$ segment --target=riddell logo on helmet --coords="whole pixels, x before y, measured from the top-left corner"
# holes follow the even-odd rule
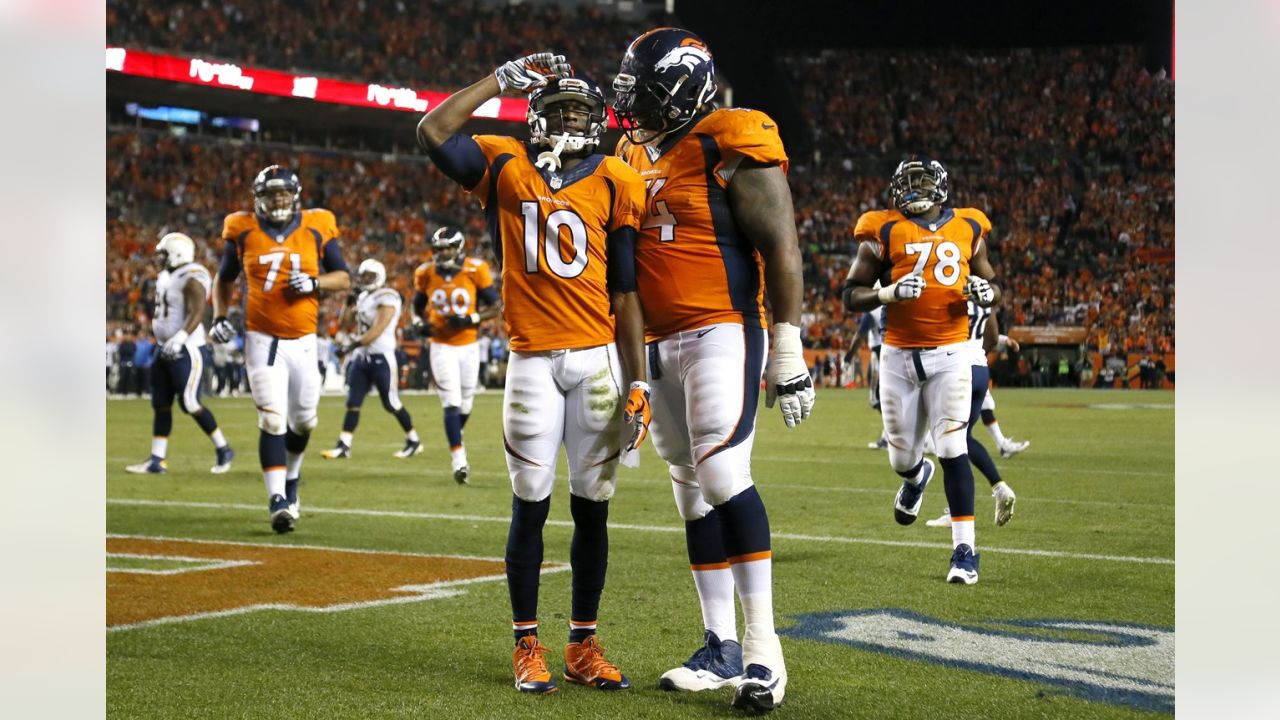
[[[654,68],[658,71],[663,71],[678,65],[685,67],[691,72],[695,70],[700,62],[711,62],[709,54],[699,47],[694,45],[683,45],[670,51],[657,62]]]

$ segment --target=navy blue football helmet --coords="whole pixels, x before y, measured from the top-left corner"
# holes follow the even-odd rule
[[[255,214],[276,225],[284,225],[290,222],[300,210],[301,183],[295,173],[279,165],[271,165],[259,172],[252,184]],[[291,199],[286,206],[273,202],[274,192],[281,189],[289,191]]]
[[[570,77],[552,77],[543,85],[534,90],[529,96],[527,118],[531,133],[531,140],[534,144],[552,146],[564,142],[563,151],[572,154],[594,150],[604,133],[607,125],[607,114],[605,98],[599,86],[587,76],[576,74]],[[568,119],[564,115],[564,102],[573,101],[587,107],[586,127],[579,131],[570,128]]]
[[[913,155],[899,164],[892,177],[890,185],[890,193],[895,207],[907,215],[918,215],[928,212],[932,207],[945,203],[949,196],[949,183],[947,170],[941,163],[923,155]]]
[[[678,130],[699,114],[711,101],[716,91],[714,61],[707,46],[697,35],[682,29],[666,27],[651,30],[635,39],[629,46],[613,83],[615,94],[613,106],[620,125],[632,142],[641,143],[658,135]]]

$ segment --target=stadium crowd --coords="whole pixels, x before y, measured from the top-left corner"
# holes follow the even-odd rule
[[[1000,310],[1002,325],[1066,325],[1086,328],[1078,357],[1173,351],[1173,83],[1161,73],[1148,73],[1131,47],[1034,50],[831,51],[783,57],[804,116],[811,121],[812,147],[793,147],[790,177],[806,267],[805,345],[837,355],[850,341],[858,318],[847,316],[837,297],[854,250],[850,228],[861,212],[886,206],[888,176],[902,155],[919,151],[941,159],[950,169],[953,204],[978,207],[992,219],[991,255],[1007,294]],[[136,334],[145,326],[155,269],[149,259],[151,243],[165,231],[181,229],[199,240],[207,266],[217,267],[222,216],[250,206],[248,183],[260,168],[277,161],[299,171],[305,205],[329,207],[338,216],[348,263],[372,256],[386,263],[391,284],[408,299],[413,268],[427,256],[425,235],[442,223],[461,223],[471,231],[471,251],[492,260],[479,207],[421,157],[315,150],[116,127],[108,135],[108,330]],[[512,7],[470,3],[384,4],[327,0],[261,6],[198,0],[108,2],[109,42],[211,54],[275,68],[293,68],[451,90],[492,69],[493,59],[521,53],[530,39],[501,29],[537,24],[555,37],[553,46],[592,68],[613,68],[622,42],[650,24],[583,6],[573,11],[546,5]],[[311,28],[270,47],[245,44],[236,27],[260,23]],[[322,329],[334,333],[342,298],[329,298],[322,307]],[[327,17],[333,32],[315,30],[314,17]],[[512,12],[521,13],[522,23],[508,24]],[[436,45],[422,45],[422,37],[441,38]],[[442,23],[456,32],[430,33]]]

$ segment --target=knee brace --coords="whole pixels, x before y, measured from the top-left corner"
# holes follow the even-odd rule
[[[890,443],[887,449],[891,466],[896,473],[905,473],[913,469],[921,460],[923,456],[921,452],[908,448],[905,449],[899,448]]]
[[[460,409],[461,415],[469,415],[472,411],[474,399],[471,397],[466,397],[461,402]]]
[[[694,472],[692,468],[681,466],[668,466],[673,480],[672,487],[677,509],[682,519],[686,522],[698,520],[706,516],[714,508],[702,497],[702,492],[696,481]]]
[[[301,418],[294,416],[290,418],[289,426],[292,431],[300,435],[309,435],[312,430],[318,425],[318,415],[312,413],[309,417]]]
[[[968,449],[968,437],[964,427],[957,426],[958,420],[944,420],[935,427],[935,449],[937,456],[941,459],[946,459],[958,457],[967,453]]]

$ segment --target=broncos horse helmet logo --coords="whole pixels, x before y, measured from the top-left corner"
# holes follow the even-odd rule
[[[692,45],[685,45],[673,49],[667,53],[656,63],[655,68],[659,73],[676,66],[684,66],[692,73],[700,63],[706,63],[711,61],[710,55],[704,50]]]

